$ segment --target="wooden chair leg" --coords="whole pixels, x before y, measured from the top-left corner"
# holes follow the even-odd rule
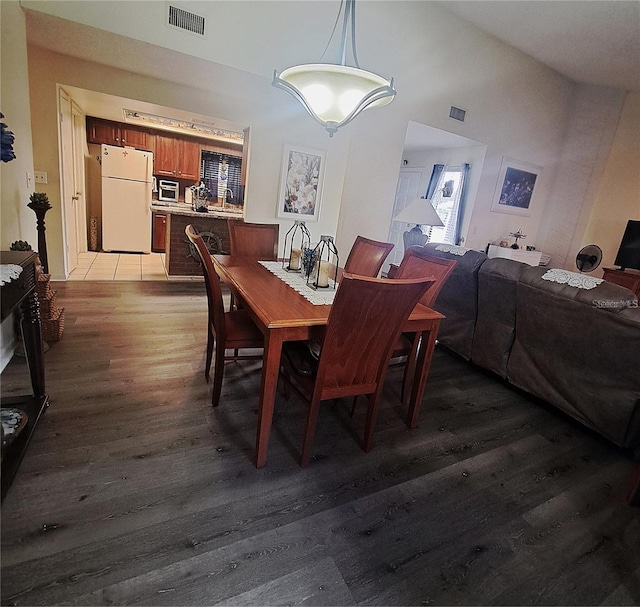
[[[350,416],[353,419],[355,415],[356,407],[357,403],[358,395],[357,395],[353,397],[353,398]]]
[[[212,397],[212,406],[217,407],[219,403],[224,373],[225,357],[224,347],[220,347],[216,340],[216,347],[214,369]]]
[[[210,369],[212,360],[212,356],[214,343],[214,336],[212,331],[210,326],[208,330],[207,345],[205,367],[205,377],[207,382],[211,381],[210,380]]]
[[[417,334],[413,334],[412,345],[411,350],[406,361],[402,385],[402,396],[401,396],[403,405],[408,405],[415,376],[415,373],[417,354],[420,343],[420,336]]]
[[[305,468],[309,466],[311,455],[311,450],[313,442],[317,420],[321,403],[320,399],[314,398],[310,403],[305,433],[303,443],[301,461],[301,467]]]
[[[367,453],[371,451],[373,444],[373,438],[379,405],[381,391],[379,388],[376,392],[367,396],[369,403],[365,425],[363,449]]]
[[[640,463],[636,467],[631,480],[628,497],[628,503],[633,506],[640,506]]]

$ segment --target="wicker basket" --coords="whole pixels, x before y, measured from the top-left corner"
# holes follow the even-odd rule
[[[44,319],[49,319],[56,318],[58,314],[59,310],[56,304],[56,291],[51,290],[46,297],[39,298],[41,318]]]
[[[52,318],[42,320],[42,326],[43,340],[48,343],[56,342],[61,339],[64,329],[64,308],[57,309],[57,314]]]
[[[51,291],[50,286],[50,274],[43,274],[38,274],[36,286],[37,288],[38,297],[42,300],[47,298]]]

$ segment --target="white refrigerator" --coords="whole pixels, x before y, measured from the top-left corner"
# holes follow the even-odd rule
[[[101,173],[102,177],[102,247],[104,251],[117,251],[151,253],[151,214],[153,153],[106,145],[102,145]]]

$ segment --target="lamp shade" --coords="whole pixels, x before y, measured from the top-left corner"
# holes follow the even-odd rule
[[[414,200],[393,218],[397,221],[419,225],[434,226],[444,226],[444,225],[431,203],[430,199],[420,198]]]
[[[279,76],[275,70],[272,85],[286,91],[300,102],[311,116],[324,127],[331,136],[367,108],[384,106],[391,102],[396,94],[393,84],[393,79],[388,80],[374,73],[361,69],[358,64],[355,40],[355,0],[342,0],[334,30],[329,41],[328,48],[336,31],[340,14],[344,11],[339,53],[339,60],[335,63],[316,63],[297,65],[284,70]],[[351,49],[354,66],[347,65],[347,39],[350,35]]]
[[[305,64],[286,69],[280,75],[274,74],[274,85],[287,91],[301,102],[311,116],[324,126],[331,135],[365,109],[372,107],[381,107],[391,102],[396,94],[392,82],[371,72],[350,66],[330,64]]]

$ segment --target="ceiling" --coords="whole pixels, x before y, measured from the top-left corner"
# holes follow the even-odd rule
[[[577,82],[640,92],[640,0],[440,0],[435,3]],[[92,58],[93,49],[100,48],[102,62],[111,63],[104,55],[110,48],[118,55],[107,32],[84,27],[78,23],[64,22],[37,12],[29,12],[27,29],[30,41],[57,51]],[[70,92],[88,114],[122,121],[123,107],[164,115],[183,120],[203,121],[207,118],[139,102],[112,97],[91,91],[76,90]],[[416,123],[408,125],[407,148],[436,147],[452,147],[478,144]],[[186,70],[180,64],[169,71],[184,78],[203,69],[202,59],[191,56],[190,60],[199,69]],[[138,54],[151,51],[153,47],[136,42],[135,53],[129,53],[131,62],[135,63]],[[257,3],[256,8],[269,11],[269,3]],[[243,125],[222,124],[218,126],[236,130]],[[189,55],[164,55],[163,62],[172,56],[186,59]],[[296,8],[302,10],[304,6],[294,2]],[[37,3],[23,2],[29,7]],[[164,4],[153,2],[148,5]]]
[[[552,68],[563,75],[577,82],[640,92],[640,2],[636,0],[446,0],[440,3],[444,8]]]

